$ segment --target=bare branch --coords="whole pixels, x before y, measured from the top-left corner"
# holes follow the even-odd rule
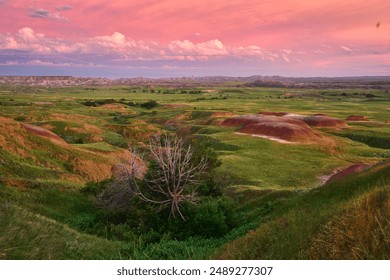
[[[117,180],[124,182],[128,185],[134,195],[136,195],[144,201],[153,204],[159,205],[160,209],[170,207],[170,214],[175,217],[179,216],[184,219],[181,209],[184,203],[197,204],[196,193],[192,189],[198,185],[199,181],[197,180],[207,168],[207,161],[203,158],[197,163],[193,163],[193,148],[190,146],[186,146],[183,140],[176,137],[169,137],[167,134],[152,136],[149,142],[149,147],[150,155],[155,164],[148,172],[148,173],[143,179],[143,185],[141,189],[136,178],[140,174],[136,163],[134,157],[127,164],[118,164],[117,169],[120,170]],[[142,157],[139,153],[137,157]],[[135,150],[131,151],[136,154]]]

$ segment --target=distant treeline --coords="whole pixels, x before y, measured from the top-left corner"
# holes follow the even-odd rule
[[[281,88],[302,88],[325,89],[339,89],[356,88],[369,89],[390,90],[390,77],[379,77],[376,79],[373,77],[362,77],[361,79],[355,78],[288,78],[278,77],[274,79],[260,79],[253,82],[243,84],[238,86],[243,87],[258,87]]]
[[[139,106],[148,109],[154,108],[154,107],[158,106],[158,102],[157,102],[153,100],[147,102],[141,103],[129,101],[127,101],[124,99],[117,100],[113,99],[98,99],[96,100],[89,100],[81,102],[80,103],[85,106],[94,107],[99,107],[106,104],[119,103],[127,106],[131,106],[134,107]]]

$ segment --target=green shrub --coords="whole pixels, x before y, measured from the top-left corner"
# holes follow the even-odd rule
[[[371,147],[373,147],[385,149],[390,149],[390,139],[388,133],[387,135],[383,135],[366,132],[356,132],[354,133],[350,133],[340,134],[343,136],[355,141],[361,142]]]
[[[136,234],[134,233],[132,228],[127,224],[124,223],[120,224],[116,224],[118,225],[111,224],[109,225],[108,230],[109,237],[112,239],[123,241],[132,241],[137,239],[138,238]]]
[[[103,190],[107,188],[108,184],[112,182],[112,179],[107,179],[102,181],[96,182],[90,181],[92,182],[87,182],[85,186],[80,190],[83,194],[84,193],[96,196],[96,195],[100,194]]]
[[[86,232],[91,232],[91,230],[89,229],[93,228],[97,221],[97,218],[95,214],[93,213],[90,214],[77,217],[77,219],[73,219],[68,221],[69,225],[81,231]]]
[[[185,221],[178,219],[169,219],[169,229],[176,239],[184,239],[195,236],[207,238],[220,237],[228,233],[232,229],[238,225],[238,217],[234,211],[232,202],[225,198],[220,198],[216,199],[212,198],[204,198],[198,206],[188,205],[183,210],[185,216],[188,217]]]
[[[218,184],[214,179],[213,181],[211,177],[210,179],[198,186],[197,191],[198,194],[202,196],[204,196],[217,197],[222,195],[222,186]]]
[[[115,146],[121,148],[128,148],[128,143],[126,139],[122,136],[121,135],[111,131],[109,131],[104,134],[104,141],[113,146]]]
[[[22,122],[26,121],[26,117],[24,116],[18,116],[14,119],[17,121]]]
[[[157,102],[152,100],[153,101],[144,102],[146,103],[141,103],[140,106],[147,109],[150,109],[155,107],[159,105],[158,104]]]
[[[100,99],[96,100],[88,100],[80,103],[85,106],[94,107],[101,106],[105,104],[115,103],[117,101],[114,99]]]

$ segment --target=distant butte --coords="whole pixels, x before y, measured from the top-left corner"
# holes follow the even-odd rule
[[[211,86],[248,87],[264,87],[287,88],[339,89],[348,88],[379,89],[390,90],[390,76],[345,77],[336,77],[332,78],[324,77],[300,78],[295,77],[265,76],[254,75],[256,76],[242,77],[210,76],[202,77],[183,77],[161,78],[154,79],[141,77],[133,78],[123,78],[115,79],[91,77],[51,76],[0,76],[0,85],[30,86],[55,88],[79,86],[98,87],[123,86],[147,86],[152,87],[156,86],[175,87],[196,87],[200,86],[204,87]]]

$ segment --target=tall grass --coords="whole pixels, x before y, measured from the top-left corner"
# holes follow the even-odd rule
[[[309,258],[314,259],[390,259],[390,189],[382,184],[377,184],[381,187],[376,187],[350,203],[350,205],[340,214],[331,219],[327,224],[323,226],[321,231],[312,238],[312,244],[308,251]]]
[[[338,181],[286,201],[279,205],[267,222],[261,223],[256,230],[251,231],[241,238],[227,244],[215,257],[223,259],[288,259],[327,258],[376,258],[387,258],[389,254],[389,242],[388,238],[389,228],[388,217],[390,186],[390,162],[363,174]],[[324,241],[329,243],[324,245]]]
[[[0,208],[0,259],[109,259],[114,258],[119,259],[121,255],[121,247],[119,242],[108,241],[97,237],[85,234],[81,234],[65,225],[40,215],[27,211],[20,207],[16,206],[11,203],[2,201]],[[125,258],[127,254],[122,253]]]

